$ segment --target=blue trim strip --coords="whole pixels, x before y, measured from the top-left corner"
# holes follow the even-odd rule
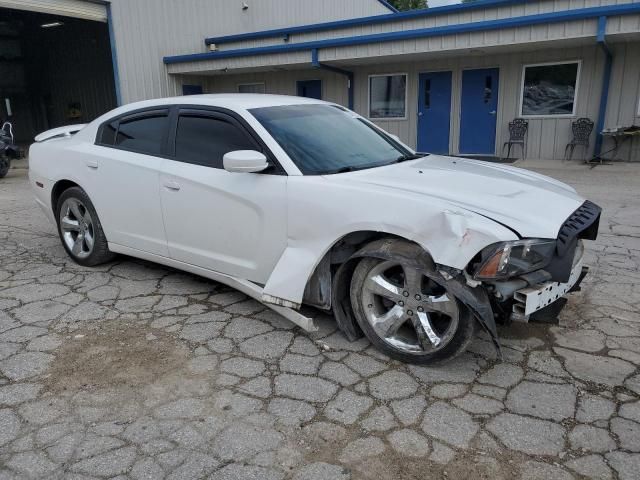
[[[598,18],[597,37],[597,42],[606,45],[605,42],[606,33],[607,17],[605,16],[601,16]]]
[[[348,85],[348,108],[352,110],[354,109],[354,73],[340,68],[328,65],[322,64],[319,60],[319,55],[317,49],[313,49],[311,52],[312,56],[312,60],[311,62],[313,67],[322,69],[334,72],[343,75],[347,76],[349,84]]]
[[[601,47],[605,55],[605,65],[603,73],[603,83],[600,100],[598,116],[596,124],[596,138],[594,150],[594,157],[597,158],[601,155],[603,141],[604,139],[602,133],[604,126],[608,101],[612,67],[613,56],[606,42],[606,32],[607,16],[601,16],[598,21],[597,42]]]
[[[242,57],[326,48],[342,47],[374,43],[432,37],[480,31],[484,31],[519,27],[532,25],[556,23],[605,16],[631,14],[640,12],[640,3],[600,7],[594,7],[582,9],[484,21],[438,27],[373,34],[279,45],[182,55],[164,57],[164,63],[168,64]]]
[[[106,2],[107,20],[111,53],[112,63],[114,78],[115,90],[117,107],[118,106],[122,105],[119,71],[118,67],[115,36],[113,26],[113,21],[111,9],[111,2],[107,3]]]
[[[399,10],[390,4],[385,0],[379,0],[377,1],[390,10],[395,13],[399,13]]]
[[[289,34],[323,31],[339,28],[346,28],[364,25],[386,23],[401,20],[463,12],[478,9],[525,3],[530,0],[477,0],[469,3],[449,5],[439,7],[363,17],[321,23],[267,30],[263,31],[229,35],[218,37],[210,37],[205,39],[205,44],[220,44],[248,40],[281,36]]]

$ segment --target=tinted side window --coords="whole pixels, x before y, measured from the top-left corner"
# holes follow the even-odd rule
[[[164,114],[148,115],[130,120],[122,120],[120,122],[115,142],[115,145],[121,148],[151,155],[156,155],[162,153],[163,143],[168,126],[168,117],[165,113]]]
[[[216,168],[223,168],[223,155],[229,152],[239,150],[254,150],[258,147],[245,132],[235,125],[222,119],[202,116],[181,115],[179,119],[176,137],[176,159],[185,162],[198,164]]]
[[[115,121],[110,123],[103,126],[98,143],[104,145],[114,145],[117,129],[117,121]]]

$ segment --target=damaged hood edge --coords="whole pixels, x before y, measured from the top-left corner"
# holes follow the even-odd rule
[[[376,188],[374,194],[379,195],[387,189],[406,192],[413,195],[428,196],[469,212],[485,217],[517,233],[522,237],[556,238],[562,223],[585,201],[570,186],[549,177],[517,168],[480,161],[434,155],[430,155],[418,160],[376,168],[324,177],[330,181],[356,183]]]

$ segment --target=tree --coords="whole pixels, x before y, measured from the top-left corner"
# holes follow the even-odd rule
[[[401,11],[419,9],[423,9],[428,7],[427,0],[388,0],[389,3],[396,8]]]

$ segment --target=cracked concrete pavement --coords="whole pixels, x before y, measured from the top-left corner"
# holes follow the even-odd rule
[[[329,316],[313,311],[321,331],[308,335],[260,304],[227,287],[190,275],[126,257],[97,268],[83,268],[67,259],[55,231],[32,201],[25,170],[14,169],[0,183],[0,479],[26,478],[211,479],[307,480],[465,478],[512,479],[639,478],[640,450],[640,165],[586,166],[539,164],[535,169],[566,181],[605,209],[599,240],[588,244],[587,263],[593,267],[582,292],[572,295],[558,325],[514,325],[500,329],[506,361],[498,362],[488,339],[479,335],[468,353],[448,365],[432,368],[405,365],[382,356],[363,339],[351,344],[340,334]]]

